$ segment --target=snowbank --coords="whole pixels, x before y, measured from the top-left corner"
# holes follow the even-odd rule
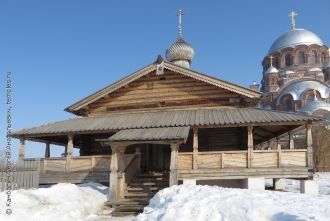
[[[316,173],[314,176],[314,182],[315,180],[318,184],[319,188],[319,193],[325,195],[330,195],[330,173]],[[296,180],[286,179],[285,182],[286,183],[285,190],[291,192],[300,192],[300,182]],[[329,219],[330,221],[330,218]]]
[[[0,193],[0,220],[17,221],[68,221],[73,221],[86,220],[90,216],[92,217],[104,204],[106,197],[107,187],[100,185],[102,184],[90,183],[79,186],[72,184],[61,183],[47,188],[41,188],[33,190],[18,190],[12,192],[12,214],[9,216],[5,214],[6,207],[5,206],[6,196],[4,192]]]
[[[326,221],[330,221],[330,195],[324,195],[330,193],[330,173],[326,174],[317,174],[316,179],[320,186],[321,194],[318,196],[311,196],[297,193],[268,191],[255,191],[239,189],[222,188],[213,186],[187,185],[175,186],[162,190],[155,195],[148,206],[143,210],[145,211],[134,219],[136,221],[159,220],[157,221],[188,220],[193,220],[242,221],[240,220],[253,221],[305,221],[309,220]],[[299,182],[289,185],[288,189],[298,190]]]

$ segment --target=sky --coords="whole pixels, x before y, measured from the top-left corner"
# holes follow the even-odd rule
[[[177,38],[178,19],[176,15],[179,8],[184,9],[183,26],[183,38],[195,48],[195,55],[191,68],[198,71],[247,87],[254,81],[260,82],[262,75],[261,61],[276,38],[290,29],[290,19],[288,15],[291,10],[298,12],[297,27],[314,31],[328,46],[330,43],[329,14],[330,0],[278,0],[274,1],[258,0],[245,1],[241,0],[204,1],[172,0],[163,1],[151,0],[128,1],[92,0],[28,0],[0,0],[0,71],[1,75],[0,102],[0,149],[6,144],[6,92],[5,88],[7,71],[12,72],[13,98],[12,122],[14,130],[25,128],[74,117],[74,115],[65,112],[64,108],[90,94],[155,61],[158,55],[165,57],[165,51]],[[26,157],[43,157],[45,145],[28,141],[26,149]],[[52,146],[52,157],[63,152],[63,148]],[[12,145],[13,157],[17,157],[18,143],[16,139]]]

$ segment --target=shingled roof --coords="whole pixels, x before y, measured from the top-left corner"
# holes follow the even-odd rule
[[[320,121],[324,118],[303,114],[258,109],[256,108],[225,108],[207,108],[189,109],[167,110],[163,110],[147,112],[125,113],[119,113],[102,116],[88,117],[80,117],[72,119],[60,121],[27,129],[23,129],[12,133],[12,137],[31,137],[47,135],[58,135],[71,133],[76,134],[94,132],[118,131],[124,129],[154,128],[171,127],[200,126],[214,126],[216,127],[254,125],[270,125],[274,124],[293,125],[302,125],[309,121]]]

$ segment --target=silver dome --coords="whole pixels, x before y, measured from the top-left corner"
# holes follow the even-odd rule
[[[171,62],[176,63],[182,66],[189,66],[194,56],[194,50],[189,44],[184,41],[182,37],[179,37],[176,42],[169,47],[166,51],[166,59]]]
[[[280,51],[282,49],[289,47],[293,47],[299,45],[310,45],[315,44],[323,46],[324,44],[322,40],[314,33],[310,31],[303,29],[295,29],[287,32],[280,36],[272,45],[268,52],[268,54],[270,54],[276,51]]]
[[[278,73],[279,72],[278,69],[277,69],[271,65],[265,72],[265,74]]]
[[[315,100],[313,101],[312,101],[300,109],[299,108],[299,112],[305,112],[303,113],[313,114],[315,111],[320,110],[325,110],[330,112],[330,104],[323,101]]]
[[[330,89],[328,86],[317,81],[307,80],[303,80],[305,81],[299,81],[289,85],[281,91],[279,97],[278,95],[276,105],[279,105],[282,97],[289,94],[293,97],[293,100],[302,100],[304,93],[308,90],[314,90],[318,91],[322,99],[323,98],[328,98],[330,94]]]

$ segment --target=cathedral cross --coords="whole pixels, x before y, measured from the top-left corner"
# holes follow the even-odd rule
[[[271,66],[273,66],[273,61],[274,57],[272,55],[269,57]]]
[[[179,26],[178,33],[179,37],[182,37],[183,36],[182,31],[182,17],[184,14],[182,9],[179,9],[179,11],[177,15],[179,19]]]
[[[296,28],[296,22],[295,18],[298,14],[294,11],[291,11],[289,15],[290,18],[291,16],[291,20],[292,30],[295,30]]]

